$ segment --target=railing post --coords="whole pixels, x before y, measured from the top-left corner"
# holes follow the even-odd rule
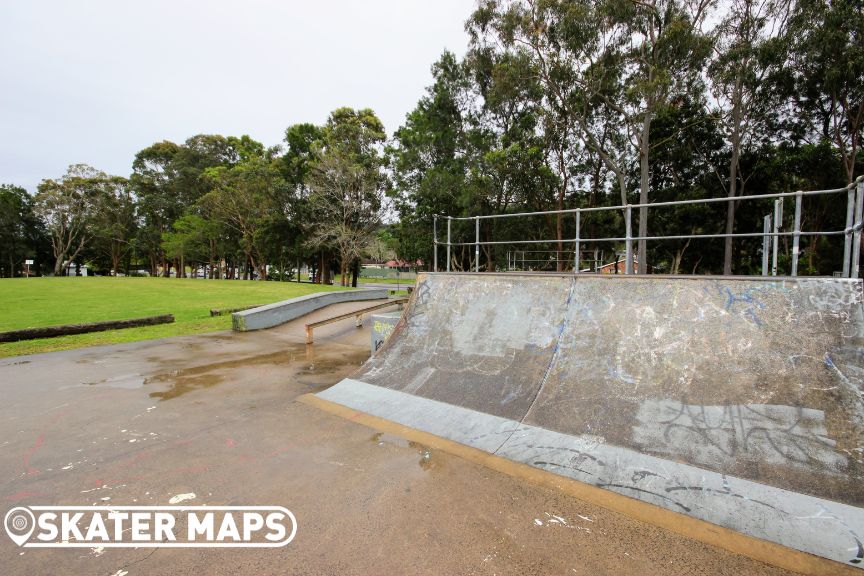
[[[437,231],[437,215],[433,215],[433,271],[437,273],[438,263],[438,259],[437,248],[438,244]]]
[[[578,208],[575,214],[576,220],[575,249],[574,273],[577,274],[580,272],[580,229],[581,223],[580,212]]]
[[[852,258],[850,273],[852,278],[858,278],[859,274],[859,266],[861,242],[862,224],[862,217],[864,217],[864,181],[859,181],[857,185],[856,196],[855,221],[853,237]]]
[[[846,278],[850,277],[851,251],[854,220],[854,215],[856,192],[856,186],[850,184],[847,195],[847,208],[844,244],[844,252],[842,276]]]
[[[793,227],[793,245],[792,252],[791,275],[794,277],[798,275],[798,264],[800,248],[800,226],[802,202],[802,195],[801,191],[797,191],[795,198],[795,211]]]
[[[778,242],[779,238],[777,234],[782,224],[782,215],[783,199],[779,197],[775,202],[773,228],[772,263],[772,268],[771,275],[776,277],[778,266],[777,260],[778,258]]]
[[[479,272],[479,259],[480,249],[479,245],[480,239],[479,233],[480,227],[480,220],[478,215],[475,219],[475,272]]]
[[[447,219],[447,245],[446,254],[447,258],[446,267],[446,271],[449,272],[451,271],[451,225],[452,217],[448,216]]]
[[[625,268],[625,274],[633,274],[633,261],[632,238],[632,209],[630,204],[627,204],[625,208],[625,225],[626,229],[625,234],[625,247],[626,251]]]
[[[764,216],[763,221],[763,242],[762,265],[762,276],[769,276],[769,263],[770,241],[770,236],[772,225],[772,216],[770,214]]]

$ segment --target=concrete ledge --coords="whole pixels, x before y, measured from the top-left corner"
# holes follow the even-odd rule
[[[274,327],[329,305],[347,302],[384,299],[388,298],[388,289],[362,289],[355,290],[324,292],[316,293],[270,304],[238,312],[232,314],[232,326],[235,331],[250,331]]]

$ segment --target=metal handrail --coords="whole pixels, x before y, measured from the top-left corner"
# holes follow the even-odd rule
[[[779,198],[794,197],[798,195],[806,196],[836,193],[847,191],[855,186],[855,182],[843,188],[780,193],[729,197],[721,197],[649,203],[591,207],[532,212],[510,213],[457,217],[438,215],[433,216],[456,221],[464,221],[480,219],[489,219],[515,217],[581,213],[587,212],[624,210],[630,208],[677,206],[748,200],[761,200]],[[856,182],[862,181],[863,177],[859,177]]]
[[[642,240],[662,240],[712,238],[724,238],[728,237],[737,238],[760,237],[766,236],[771,237],[805,236],[827,236],[842,235],[847,232],[843,230],[816,232],[811,231],[766,233],[761,232],[747,233],[717,234],[687,235],[652,236],[632,236],[628,238],[633,241]],[[479,245],[527,244],[558,243],[574,243],[577,239],[564,238],[560,239],[497,241],[482,241]],[[628,237],[609,237],[607,238],[581,238],[580,242],[589,241],[593,242],[614,241],[618,242],[627,241]],[[452,242],[450,246],[474,246],[476,242]]]
[[[861,236],[864,225],[864,176],[860,176],[853,183],[841,188],[755,195],[698,199],[543,211],[495,214],[460,217],[433,215],[433,231],[434,271],[438,270],[437,254],[439,244],[447,246],[447,261],[446,270],[450,272],[451,256],[451,246],[475,246],[475,271],[479,271],[480,245],[575,244],[574,273],[579,273],[580,254],[579,247],[582,242],[626,242],[626,274],[633,273],[633,241],[648,241],[725,238],[763,238],[763,247],[769,238],[773,238],[772,274],[777,275],[777,240],[781,237],[793,237],[791,276],[797,276],[798,260],[800,253],[799,239],[803,236],[834,236],[845,235],[842,277],[858,277]],[[765,200],[774,199],[773,231],[771,231],[771,215],[765,216],[765,225],[762,232],[742,233],[688,234],[661,236],[632,236],[632,209],[669,207],[749,200]],[[560,239],[493,241],[480,241],[480,221],[488,219],[554,215],[576,214],[576,233],[574,238]],[[804,231],[800,230],[802,202],[803,197],[848,192],[846,225],[843,230],[819,231]],[[581,213],[624,210],[626,236],[602,238],[581,238]],[[451,221],[475,221],[475,242],[451,242]],[[795,197],[794,223],[792,232],[781,232],[782,199]],[[447,242],[438,242],[437,221],[439,217],[447,219]],[[763,275],[767,273],[767,261],[763,256]]]

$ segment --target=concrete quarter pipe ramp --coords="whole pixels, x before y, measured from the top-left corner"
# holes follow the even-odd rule
[[[864,567],[864,313],[860,281],[833,279],[771,279],[573,276],[498,274],[428,274],[420,277],[412,301],[390,340],[357,374],[318,394],[319,398],[704,521],[851,566]]]

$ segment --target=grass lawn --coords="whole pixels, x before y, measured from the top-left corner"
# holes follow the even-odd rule
[[[99,345],[226,330],[231,328],[231,315],[209,317],[210,308],[229,308],[270,303],[316,292],[336,290],[340,287],[284,282],[261,282],[255,281],[154,278],[61,277],[57,278],[30,278],[0,279],[0,331],[66,324],[126,319],[170,313],[176,318],[174,323],[161,325],[0,344],[0,357],[37,353]]]
[[[373,284],[391,284],[412,285],[415,283],[415,278],[402,278],[398,279],[394,278],[382,278],[362,277],[358,279],[358,284],[370,283]]]

